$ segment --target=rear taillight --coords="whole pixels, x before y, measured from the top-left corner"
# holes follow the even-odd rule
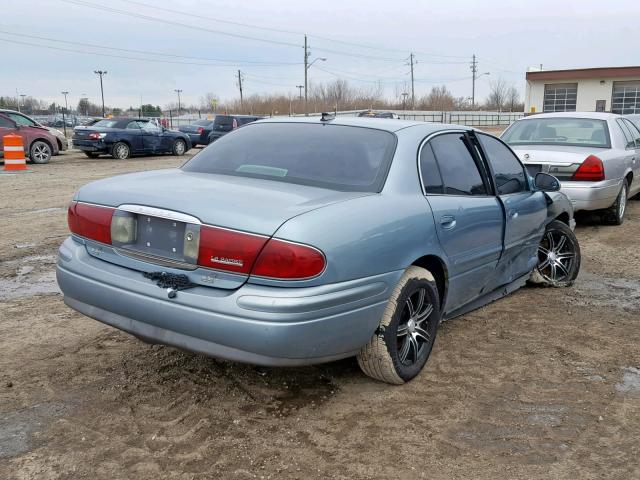
[[[95,132],[93,132],[88,135],[88,139],[93,140],[99,140],[105,136],[107,134]]]
[[[579,181],[600,181],[605,179],[604,165],[601,159],[594,155],[591,155],[586,158],[573,175],[572,180]]]
[[[288,280],[296,280],[309,278],[317,276],[324,270],[326,263],[324,255],[318,250],[312,247],[276,239],[271,239],[263,249],[256,262],[251,274],[257,276]]]
[[[70,231],[79,236],[107,244],[111,244],[111,221],[115,208],[72,202],[68,209],[68,223]]]
[[[249,234],[241,232],[228,230],[222,228],[206,226],[201,226],[200,231],[198,259],[197,263],[202,266],[212,268],[239,273],[249,274],[257,256],[268,239],[267,237]]]
[[[197,131],[198,134],[200,135],[204,134],[204,129],[203,127],[199,127]]]
[[[215,269],[255,276],[286,280],[297,280],[315,277],[324,270],[326,263],[324,255],[318,250],[312,247],[277,239],[214,227],[206,226],[200,226],[198,265]]]

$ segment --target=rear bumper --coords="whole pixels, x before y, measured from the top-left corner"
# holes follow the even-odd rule
[[[561,192],[565,194],[571,201],[575,211],[584,210],[596,210],[608,208],[613,205],[621,189],[621,180],[606,180],[602,182],[561,182]]]
[[[185,133],[189,138],[191,142],[193,147],[197,146],[198,145],[204,145],[208,144],[208,137],[204,137],[204,139],[200,134],[194,133]]]
[[[206,287],[199,287],[179,292],[175,298],[169,299],[165,290],[159,288],[139,272],[105,262],[88,254],[85,246],[69,238],[60,248],[57,270],[57,279],[67,305],[88,316],[152,342],[170,345],[220,358],[261,365],[288,366],[321,363],[354,355],[371,337],[377,326],[393,287],[403,272],[394,272],[337,284],[298,288],[269,287],[247,283],[235,290],[225,290]]]
[[[101,141],[94,142],[83,140],[73,140],[73,147],[80,150],[90,152],[96,152],[109,153],[110,146]]]

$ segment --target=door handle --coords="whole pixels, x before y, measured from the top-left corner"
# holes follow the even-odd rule
[[[448,229],[446,230],[453,229],[456,225],[456,220],[454,216],[448,215],[443,215],[440,219],[440,223],[443,229]]]

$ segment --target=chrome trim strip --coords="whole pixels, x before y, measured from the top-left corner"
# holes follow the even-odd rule
[[[202,223],[199,219],[193,216],[178,212],[159,208],[140,205],[128,204],[124,204],[117,207],[117,209],[137,214],[145,215],[163,218],[191,224],[201,225]]]
[[[191,264],[153,255],[120,247],[113,247],[115,252],[124,256],[147,262],[150,262],[156,265],[192,271],[202,267],[196,264]]]

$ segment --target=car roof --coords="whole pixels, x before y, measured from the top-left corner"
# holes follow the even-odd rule
[[[519,119],[518,121],[528,120],[542,118],[572,118],[587,119],[608,120],[618,118],[620,118],[620,115],[612,113],[604,112],[581,112],[563,112],[545,113],[535,114]]]
[[[255,123],[308,123],[315,124],[319,123],[370,128],[392,132],[396,132],[406,128],[418,126],[423,127],[425,132],[437,131],[445,129],[472,130],[472,128],[468,126],[433,123],[424,122],[409,120],[395,120],[391,122],[387,119],[381,118],[340,116],[324,122],[321,121],[321,117],[317,116],[313,117],[274,117],[261,120]]]

